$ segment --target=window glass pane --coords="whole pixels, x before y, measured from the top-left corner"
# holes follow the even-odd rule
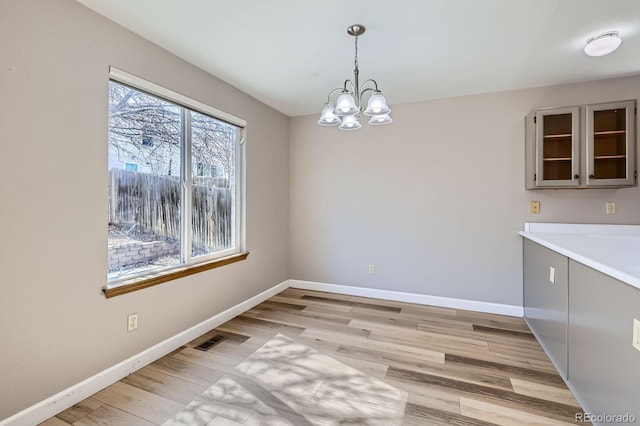
[[[594,175],[596,179],[625,179],[627,175],[627,159],[626,108],[619,109],[593,111],[594,129],[593,137],[594,171]]]
[[[192,256],[196,257],[230,249],[236,248],[235,203],[236,165],[236,127],[200,113],[191,112],[191,157],[193,186],[192,191]]]
[[[108,249],[109,255],[108,278],[111,279],[181,263],[180,249],[181,191],[180,182],[181,108],[166,101],[115,82],[109,82],[109,228]]]

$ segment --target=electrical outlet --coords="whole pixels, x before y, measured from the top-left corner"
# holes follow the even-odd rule
[[[616,206],[615,202],[606,202],[605,206],[605,210],[606,214],[611,215],[616,214]]]
[[[135,313],[134,314],[130,314],[128,317],[127,324],[127,332],[131,332],[137,329],[138,325],[138,315],[139,314]]]
[[[639,320],[634,318],[633,327],[633,347],[638,350],[640,351],[640,322]]]
[[[540,202],[538,201],[530,201],[530,213],[535,214],[539,214],[540,212]]]
[[[368,270],[370,275],[374,275],[375,273],[375,265],[369,265],[369,269]]]
[[[555,269],[554,267],[550,267],[549,274],[549,280],[551,283],[555,283]]]

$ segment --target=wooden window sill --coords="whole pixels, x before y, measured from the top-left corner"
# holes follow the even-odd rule
[[[248,257],[249,252],[245,252],[206,262],[187,266],[142,277],[131,279],[103,289],[106,298],[110,298],[146,288],[159,284],[212,269],[229,264],[244,260]]]

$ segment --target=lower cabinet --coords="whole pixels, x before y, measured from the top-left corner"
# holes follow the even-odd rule
[[[524,317],[552,361],[574,392],[595,425],[631,423],[640,422],[640,351],[633,346],[634,319],[640,320],[640,290],[527,239],[524,239]]]
[[[567,371],[568,355],[567,351],[568,291],[569,272],[568,267],[568,258],[529,240],[524,239],[524,318],[544,348],[553,363],[559,371],[563,378],[567,379]]]
[[[569,322],[568,339],[569,357],[569,381],[589,411],[597,415],[624,415],[633,416],[640,423],[640,351],[633,347],[633,318],[640,319],[640,290],[570,259],[569,268],[570,283],[569,290]],[[622,417],[616,421],[604,421],[599,423],[621,424],[626,422]]]

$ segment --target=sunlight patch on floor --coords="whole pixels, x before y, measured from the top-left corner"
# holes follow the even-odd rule
[[[299,426],[302,419],[311,426],[327,426],[351,424],[378,426],[400,425],[407,399],[406,393],[285,336],[279,333],[236,367],[251,384],[251,391],[229,376],[218,381],[167,422],[165,426],[190,425],[244,425]],[[274,407],[262,401],[255,393],[265,398],[276,398],[287,406]]]

